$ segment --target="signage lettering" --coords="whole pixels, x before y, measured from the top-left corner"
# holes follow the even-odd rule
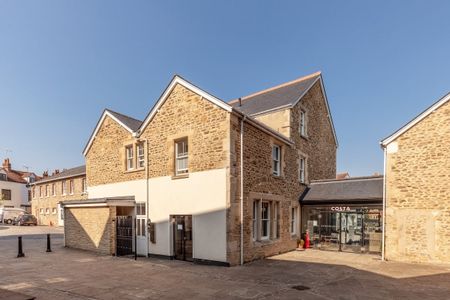
[[[346,206],[347,207],[343,206],[339,206],[335,207],[331,207],[331,210],[334,211],[349,211],[351,210],[350,207]]]

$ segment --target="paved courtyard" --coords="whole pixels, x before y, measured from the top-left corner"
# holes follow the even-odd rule
[[[292,252],[247,264],[241,267],[222,267],[194,265],[186,262],[143,258],[137,260],[97,255],[87,252],[63,248],[61,229],[44,227],[2,227],[0,231],[0,299],[2,299],[1,289],[34,296],[38,299],[450,299],[450,266],[421,265],[389,262],[382,262],[375,256],[313,251]],[[17,258],[17,234],[23,234],[25,258]],[[52,231],[52,242],[53,252],[46,253],[46,242],[44,233]]]

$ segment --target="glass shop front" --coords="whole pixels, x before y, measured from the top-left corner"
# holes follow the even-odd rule
[[[376,253],[381,254],[382,229],[382,205],[304,205],[302,208],[302,233],[309,232],[311,248],[334,251],[341,251],[359,253]]]

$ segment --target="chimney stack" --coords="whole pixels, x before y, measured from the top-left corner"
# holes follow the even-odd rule
[[[59,169],[55,169],[54,173],[55,175],[60,173]]]
[[[2,166],[6,171],[10,171],[11,169],[11,164],[9,158],[6,158],[6,160],[5,158]]]
[[[45,178],[48,177],[48,171],[44,171],[43,174],[44,179]]]

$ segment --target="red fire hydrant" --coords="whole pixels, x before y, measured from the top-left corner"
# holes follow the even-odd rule
[[[306,230],[305,237],[304,249],[306,249],[310,248],[310,243],[309,230]]]

